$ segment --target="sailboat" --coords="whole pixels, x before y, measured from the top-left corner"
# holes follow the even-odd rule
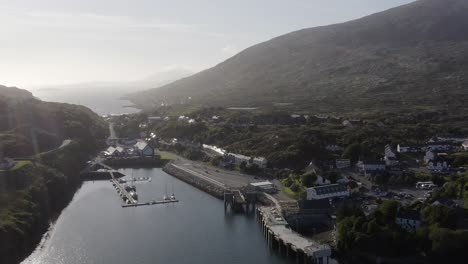
[[[163,197],[163,201],[170,201],[171,199],[172,198],[168,197],[167,192],[167,182],[165,185],[165,195]]]
[[[172,193],[170,197],[170,201],[171,199],[172,201],[176,200],[176,198],[174,192],[174,187],[172,184]]]

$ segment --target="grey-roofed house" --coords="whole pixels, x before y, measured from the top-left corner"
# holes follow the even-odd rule
[[[338,184],[331,184],[329,185],[319,186],[308,188],[307,189],[307,200],[312,200],[325,199],[337,197],[346,197],[350,195],[348,188],[346,185]]]
[[[134,145],[134,149],[137,154],[142,157],[153,157],[154,155],[154,148],[152,147],[146,142],[142,140],[140,140]]]

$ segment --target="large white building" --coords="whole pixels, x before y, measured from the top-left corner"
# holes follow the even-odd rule
[[[346,197],[350,195],[348,188],[346,185],[338,184],[331,184],[329,185],[319,186],[308,188],[307,189],[307,200],[311,200],[326,199],[337,197]]]
[[[267,159],[263,157],[251,157],[239,154],[232,153],[228,153],[227,156],[233,160],[233,161],[236,165],[240,165],[242,162],[246,162],[248,164],[255,164],[259,166],[261,168],[266,168],[267,166]]]

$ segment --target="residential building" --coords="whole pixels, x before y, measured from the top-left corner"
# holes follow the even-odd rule
[[[444,170],[448,168],[449,168],[448,162],[443,158],[439,156],[435,159],[429,161],[428,164],[427,168],[430,170]]]
[[[426,153],[424,157],[424,162],[428,163],[430,160],[434,160],[438,155],[438,152],[432,150],[428,150],[427,152],[426,150]]]
[[[211,152],[216,154],[217,155],[224,156],[226,153],[226,151],[216,146],[203,144],[202,146],[204,150],[207,150]]]
[[[351,167],[351,163],[350,159],[336,159],[335,161],[335,165],[337,169],[347,169]]]
[[[432,205],[441,205],[450,208],[454,209],[457,208],[464,208],[464,201],[462,200],[453,199],[446,197],[441,197],[432,203]]]
[[[336,145],[330,144],[332,145],[328,145],[324,148],[326,148],[326,150],[333,152],[338,152],[343,150],[343,147]]]
[[[154,148],[149,145],[146,141],[140,140],[134,145],[134,150],[137,155],[141,157],[153,157],[155,153]]]
[[[151,123],[157,123],[163,120],[162,117],[158,116],[151,116],[147,118],[148,122]]]
[[[347,127],[351,127],[354,125],[348,120],[344,120],[342,123],[343,126]]]
[[[126,156],[127,154],[123,148],[119,146],[115,147],[111,146],[112,147],[108,147],[108,149],[104,152],[105,156],[110,156],[117,157]]]
[[[307,200],[312,200],[327,199],[337,197],[346,197],[350,195],[349,191],[346,185],[336,184],[331,184],[329,185],[319,186],[307,188]]]
[[[449,141],[435,141],[433,142],[428,142],[427,145],[427,150],[438,151],[452,151],[452,150],[454,147],[454,143],[453,143]]]
[[[399,208],[397,212],[396,219],[396,224],[405,229],[408,231],[412,231],[413,232],[420,228],[421,224],[420,216],[420,212],[416,210],[407,209]]]
[[[381,161],[360,161],[357,163],[358,169],[362,172],[374,172],[385,171],[386,167],[386,166],[385,162]]]
[[[402,153],[416,153],[423,152],[424,148],[423,146],[419,145],[402,145],[398,144],[397,147],[397,152]]]
[[[389,167],[398,165],[399,163],[399,161],[394,157],[388,157],[386,156],[384,157],[385,165]]]
[[[234,164],[239,165],[243,162],[245,162],[248,164],[255,164],[259,166],[261,168],[266,168],[267,166],[267,159],[263,157],[251,157],[239,154],[231,153],[229,153],[226,155],[228,159],[232,159],[231,160]]]
[[[467,151],[468,151],[468,140],[467,140],[463,142],[462,145],[462,150]]]
[[[394,152],[392,147],[388,144],[385,147],[384,154],[385,152],[385,157],[394,158],[396,158],[396,156],[395,152]]]

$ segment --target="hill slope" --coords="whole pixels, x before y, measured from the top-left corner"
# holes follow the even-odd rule
[[[345,23],[296,31],[249,48],[215,67],[159,88],[131,95],[133,102],[145,107],[155,107],[163,102],[174,104],[191,97],[194,104],[218,106],[267,106],[277,102],[293,103],[297,108],[318,111],[334,111],[341,112],[355,110],[406,108],[447,108],[459,109],[468,98],[468,0],[421,0],[416,2]]]
[[[5,157],[26,157],[49,150],[60,145],[64,139],[75,139],[82,142],[83,147],[96,148],[105,137],[107,130],[107,126],[101,118],[86,107],[76,105],[44,102],[34,98],[30,92],[22,89],[0,86],[0,158]]]

